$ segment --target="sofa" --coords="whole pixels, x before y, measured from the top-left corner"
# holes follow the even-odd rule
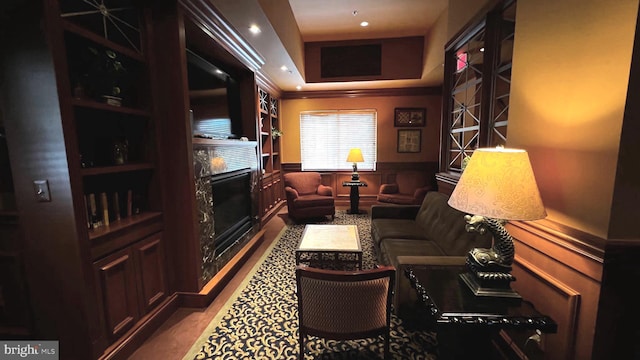
[[[482,235],[475,232],[466,232],[464,214],[448,205],[448,195],[438,192],[432,191],[427,193],[421,205],[373,205],[371,209],[371,235],[379,263],[385,265],[392,265],[397,269],[396,278],[396,295],[393,300],[396,309],[407,300],[408,288],[408,281],[404,281],[404,269],[409,265],[445,266],[450,265],[464,265],[468,251],[476,247],[489,248],[492,244],[492,236],[488,233]]]

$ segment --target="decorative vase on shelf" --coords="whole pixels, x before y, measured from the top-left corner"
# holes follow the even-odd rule
[[[283,134],[283,132],[278,129],[274,127],[272,127],[271,130],[271,134],[273,138],[278,138],[282,136]]]
[[[125,139],[121,140],[114,141],[113,148],[113,161],[115,165],[122,165],[128,163],[128,141]]]
[[[86,76],[86,79],[92,88],[93,96],[112,106],[121,106],[123,99],[123,91],[122,87],[125,81],[126,69],[114,51],[107,49],[99,49],[95,47],[87,47],[90,58]]]

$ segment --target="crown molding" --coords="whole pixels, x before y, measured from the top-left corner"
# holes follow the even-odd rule
[[[372,89],[348,90],[307,91],[288,91],[282,93],[282,99],[297,99],[320,98],[366,97],[381,96],[407,96],[442,95],[442,87],[412,87],[410,88],[394,88]]]

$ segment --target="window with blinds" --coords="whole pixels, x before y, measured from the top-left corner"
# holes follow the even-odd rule
[[[352,164],[346,161],[350,149],[358,147],[362,151],[364,162],[357,164],[359,170],[375,170],[377,149],[377,114],[375,110],[332,110],[328,111],[315,111],[301,112],[300,117],[301,158],[301,170],[325,171],[352,170]]]

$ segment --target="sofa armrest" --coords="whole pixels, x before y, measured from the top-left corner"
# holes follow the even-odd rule
[[[414,194],[414,198],[424,198],[427,192],[431,190],[431,186],[424,186],[426,187],[422,187],[415,190]]]
[[[384,194],[391,194],[396,193],[398,192],[398,188],[397,184],[383,184],[380,186],[379,193]]]
[[[371,210],[371,219],[381,218],[402,219],[415,219],[417,215],[421,205],[372,205]]]
[[[320,184],[317,189],[317,193],[318,195],[329,196],[333,196],[332,188],[329,186],[325,186],[327,185]]]

